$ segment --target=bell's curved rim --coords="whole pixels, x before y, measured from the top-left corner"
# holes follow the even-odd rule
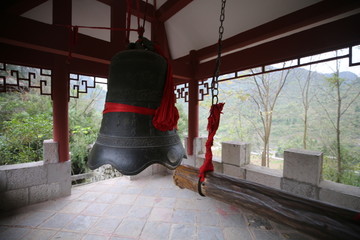
[[[138,168],[133,171],[129,171],[122,169],[119,168],[118,164],[114,161],[110,160],[106,160],[101,162],[97,161],[96,164],[91,164],[91,161],[88,161],[88,167],[92,170],[96,169],[103,165],[109,164],[121,173],[121,174],[130,176],[139,174],[140,173],[148,167],[156,163],[160,164],[171,170],[173,170],[177,168],[181,163],[182,162],[182,158],[179,158],[178,160],[171,164],[169,164],[169,163],[157,160],[152,160],[145,162],[144,163],[141,167]],[[186,155],[182,156],[185,157],[186,157]]]
[[[93,165],[88,164],[89,168],[92,170],[93,170],[100,167],[101,166],[107,164],[109,164],[116,169],[122,174],[127,176],[131,176],[136,175],[140,173],[148,167],[156,163],[160,164],[171,170],[173,170],[177,168],[181,163],[182,159],[181,159],[175,164],[177,165],[170,165],[160,161],[150,161],[145,164],[140,168],[135,170],[136,171],[127,171],[118,169],[116,164],[111,161],[103,163],[100,163]]]

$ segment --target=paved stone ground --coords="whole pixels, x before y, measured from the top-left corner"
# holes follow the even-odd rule
[[[64,239],[75,240],[79,239],[86,240],[126,240],[130,239],[153,240],[179,239],[184,240],[210,240],[214,239],[237,240],[309,240],[314,239],[292,229],[268,220],[248,211],[209,198],[203,197],[186,189],[180,189],[173,184],[171,175],[157,175],[130,181],[127,177],[121,177],[80,186],[73,187],[71,196],[30,206],[6,213],[0,213],[0,240],[27,240]]]

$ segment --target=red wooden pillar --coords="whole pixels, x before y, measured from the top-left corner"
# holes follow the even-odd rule
[[[167,36],[165,27],[164,22],[160,21],[158,21],[155,17],[155,19],[151,24],[151,41],[158,45],[162,51],[165,56],[166,57],[171,60],[171,54],[169,48]]]
[[[126,12],[127,8],[125,0],[120,0],[122,1],[112,1],[110,6],[111,8],[111,27],[114,28],[125,28],[126,24]],[[126,41],[126,32],[124,31],[111,31],[111,43],[113,50],[114,48],[114,53],[125,49]]]
[[[69,154],[69,130],[68,113],[69,91],[69,66],[67,63],[67,58],[59,56],[60,57],[54,57],[54,67],[52,70],[52,89],[53,111],[53,138],[58,144],[59,161],[64,162],[70,159]],[[72,13],[72,0],[53,0],[53,24],[58,24],[71,25]]]
[[[69,131],[68,112],[69,90],[69,74],[68,67],[66,63],[66,57],[58,57],[54,62],[54,67],[52,71],[52,89],[53,111],[53,138],[58,144],[59,161],[62,162],[69,160]]]
[[[193,50],[191,51],[190,52],[190,65],[192,73],[192,78],[189,82],[189,91],[188,114],[188,131],[187,150],[187,154],[189,155],[193,155],[193,143],[195,138],[198,137],[199,131],[199,108],[198,93],[199,91],[198,80],[193,77],[195,76],[199,63],[196,52],[197,51]]]

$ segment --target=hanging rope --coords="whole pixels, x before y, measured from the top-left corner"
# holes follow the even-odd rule
[[[226,0],[222,0],[220,19],[219,35],[218,44],[218,49],[216,62],[214,74],[212,80],[211,85],[212,105],[210,110],[210,114],[208,118],[208,123],[207,127],[208,133],[208,138],[206,143],[206,147],[205,160],[203,164],[199,170],[199,182],[198,189],[200,195],[205,196],[201,192],[201,188],[200,184],[205,181],[205,176],[206,172],[213,171],[214,169],[212,161],[212,157],[213,157],[211,148],[213,145],[213,140],[220,123],[220,115],[225,103],[218,103],[219,99],[218,98],[219,89],[218,91],[218,80],[220,72],[221,59],[222,43],[222,39],[224,30],[223,23],[225,19],[225,8]]]
[[[140,0],[137,0],[137,8],[138,12],[137,19],[138,28],[139,40],[141,41],[142,38],[145,31],[146,14],[147,10],[148,0],[146,0],[144,11],[143,20],[142,26],[140,23],[140,15],[139,13],[141,12],[140,5]]]

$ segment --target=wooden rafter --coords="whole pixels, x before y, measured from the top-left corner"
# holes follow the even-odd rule
[[[164,22],[170,18],[178,12],[185,7],[191,2],[194,0],[168,0],[155,12],[156,16],[159,21]]]
[[[5,0],[1,2],[1,8],[0,12],[5,12],[10,13],[16,15],[20,15],[34,8],[47,1],[48,0],[30,0],[32,1],[26,0]]]
[[[303,27],[320,21],[355,9],[360,8],[360,1],[348,0],[350,1],[323,1],[292,13],[279,18],[255,28],[249,30],[224,40],[222,43],[222,49],[223,53],[235,50],[266,39]],[[213,44],[213,45],[197,50],[198,56],[200,61],[215,56],[217,53],[217,43]],[[176,59],[180,61],[189,61],[189,55]]]
[[[242,50],[222,57],[221,74],[239,71],[259,66],[266,65],[301,57],[312,55],[345,47],[355,44],[360,44],[360,32],[358,29],[358,24],[360,21],[360,14],[356,14],[356,15],[323,25],[282,38],[253,47]],[[207,62],[200,64],[197,74],[196,79],[203,79],[212,76],[213,72],[212,71],[215,65],[215,59]],[[329,37],[329,33],[331,33],[331,37]]]
[[[18,42],[22,42],[25,44],[31,44],[56,50],[67,51],[69,50],[69,29],[65,27],[46,24],[22,17],[11,16],[7,16],[7,20],[11,22],[11,25],[4,25],[0,34],[0,38],[13,40]],[[109,42],[90,37],[79,33],[77,43],[73,51],[80,54],[107,60],[111,59],[113,52]],[[98,46],[95,48],[90,46]]]

